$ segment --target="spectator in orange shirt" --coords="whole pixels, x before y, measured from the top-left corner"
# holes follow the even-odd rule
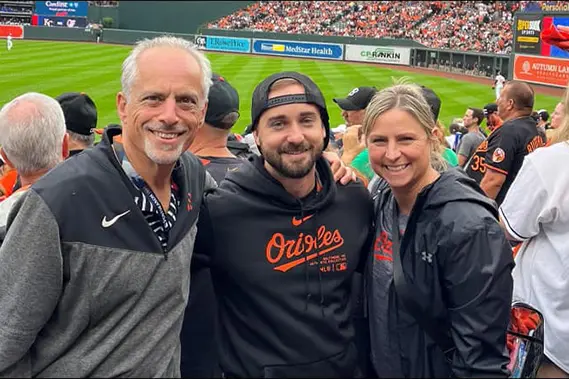
[[[1,170],[2,173],[0,179],[0,190],[1,194],[0,201],[11,195],[13,193],[13,189],[16,183],[18,175],[17,170],[7,163],[3,162]]]

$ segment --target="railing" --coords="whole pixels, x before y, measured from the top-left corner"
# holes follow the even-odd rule
[[[0,1],[0,5],[9,5],[21,7],[26,8],[33,8],[34,6],[34,2],[26,2],[8,1]]]
[[[5,16],[24,17],[31,17],[32,15],[32,13],[23,12],[5,11],[0,11],[0,16]]]
[[[494,77],[498,69],[502,74],[506,78],[510,77],[510,54],[495,54],[475,52],[469,52],[438,49],[426,48],[417,48],[413,49],[411,60],[411,65],[419,67],[435,69],[440,71],[444,71],[484,77]]]

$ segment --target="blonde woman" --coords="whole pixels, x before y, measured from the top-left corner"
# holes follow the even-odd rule
[[[441,155],[449,166],[456,167],[459,163],[457,154],[447,145],[448,143],[445,137],[444,133],[445,127],[440,120],[436,120],[436,126],[433,130],[433,133],[439,141],[440,151],[441,151]]]
[[[563,119],[565,115],[565,101],[562,101],[557,104],[551,117],[550,129],[546,129],[547,142],[546,146],[550,146],[553,143],[557,142],[557,135],[560,131],[560,127]]]
[[[378,92],[367,108],[363,125],[371,166],[381,179],[371,188],[376,210],[375,240],[366,275],[366,289],[371,340],[371,359],[378,377],[507,377],[506,332],[511,304],[513,259],[510,247],[499,225],[496,206],[483,193],[477,184],[457,168],[448,168],[441,154],[432,113],[418,86],[407,84],[398,84]]]
[[[545,358],[536,376],[543,378],[569,378],[569,323],[569,256],[569,172],[563,162],[569,161],[569,117],[565,115],[551,146],[541,148],[526,156],[519,172],[511,186],[500,208],[500,218],[509,238],[515,241],[525,241],[516,256],[516,267],[513,272],[514,282],[514,299],[522,301],[540,310],[544,317],[544,348]],[[569,100],[566,95],[562,104],[563,109],[569,109]]]

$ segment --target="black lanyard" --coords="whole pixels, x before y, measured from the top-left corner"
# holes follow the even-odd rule
[[[164,230],[167,231],[170,229],[170,226],[167,219],[166,213],[165,213],[161,204],[155,195],[145,182],[141,187],[137,187],[147,196],[148,199],[158,211]]]
[[[135,171],[132,165],[129,161],[123,149],[119,147],[114,149],[118,160],[125,173],[129,178],[136,188],[138,188],[147,198],[157,210],[164,230],[165,232],[169,231],[170,227],[167,218],[166,214],[161,204],[154,193],[149,187],[142,177]]]

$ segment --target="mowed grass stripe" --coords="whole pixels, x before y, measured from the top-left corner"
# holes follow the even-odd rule
[[[109,86],[107,82],[114,82],[116,77],[113,73],[106,73],[102,75],[96,72],[92,73],[87,70],[76,71],[70,75],[66,74],[61,76],[60,73],[50,74],[51,70],[44,70],[37,80],[31,80],[26,83],[30,84],[22,84],[26,81],[18,80],[14,81],[8,90],[2,91],[2,95],[0,98],[0,102],[7,102],[11,98],[23,93],[37,91],[40,87],[42,92],[50,96],[56,96],[63,92],[75,91],[84,92],[90,92],[91,88],[96,88],[100,86],[111,87],[109,91],[116,90],[113,86]],[[3,88],[7,85],[3,83]],[[41,76],[44,79],[39,79]]]
[[[33,54],[26,53],[24,49],[14,50],[9,53],[4,55],[0,55],[0,61],[3,67],[9,67],[13,66],[24,69],[48,62],[55,62],[59,68],[63,69],[67,68],[70,69],[80,66],[89,65],[90,61],[94,60],[103,59],[110,57],[115,57],[120,63],[127,56],[128,50],[104,50],[104,54],[101,54],[100,46],[87,46],[77,50],[69,49],[61,51],[54,48],[47,49]],[[5,56],[9,54],[9,58]]]
[[[343,123],[341,116],[341,112],[338,107],[333,101],[333,98],[342,96],[338,92],[338,80],[333,78],[337,66],[328,62],[325,64],[320,64],[317,62],[311,61],[307,61],[310,65],[306,64],[301,66],[305,69],[300,71],[306,74],[312,78],[321,90],[328,106],[328,111],[330,119],[330,123],[331,127],[335,127],[339,123]]]
[[[115,99],[116,93],[120,87],[120,66],[129,51],[129,47],[120,47],[85,44],[51,43],[36,41],[18,41],[18,49],[11,50],[9,54],[13,63],[6,65],[4,57],[0,57],[3,69],[0,75],[0,82],[3,89],[0,93],[0,103],[4,103],[25,92],[34,91],[41,92],[54,97],[65,92],[87,92],[96,102],[99,113],[98,127],[102,127],[112,122],[118,122],[115,107]],[[24,68],[20,65],[14,68],[19,62],[29,62]]]
[[[241,62],[224,68],[225,73],[221,72],[228,78],[228,81],[238,90],[240,99],[240,119],[235,127],[235,131],[240,132],[250,123],[251,106],[252,96],[255,87],[264,79],[273,73],[285,70],[282,60],[269,59],[261,57],[259,60],[243,59],[250,57],[238,55]]]
[[[99,76],[107,74],[112,74],[118,71],[120,72],[121,62],[121,58],[112,55],[111,56],[90,57],[83,63],[75,65],[71,67],[67,66],[60,66],[56,61],[46,60],[38,66],[30,67],[24,69],[14,68],[6,68],[6,72],[0,76],[0,83],[9,80],[15,84],[25,85],[29,83],[34,83],[40,80],[44,81],[54,79],[56,80],[62,77],[71,75],[92,76]]]
[[[461,117],[468,106],[481,107],[494,100],[494,94],[490,87],[491,80],[485,85],[400,70],[395,65],[392,69],[367,65],[352,64],[344,62],[298,60],[287,58],[237,55],[207,52],[214,71],[225,77],[238,90],[240,97],[240,118],[235,128],[238,133],[250,122],[250,103],[253,90],[258,83],[270,74],[285,70],[300,71],[310,76],[322,89],[328,106],[332,125],[343,124],[339,108],[331,99],[345,96],[354,86],[373,85],[380,89],[393,84],[392,80],[405,77],[416,83],[430,87],[437,92],[442,99],[441,120],[448,126],[452,118]],[[116,94],[120,89],[120,71],[122,62],[132,46],[102,45],[86,43],[42,41],[14,40],[14,50],[7,52],[0,44],[0,106],[23,92],[33,91],[45,93],[51,96],[70,91],[85,91],[96,101],[99,114],[98,127],[103,127],[110,123],[118,122],[115,103]],[[551,114],[559,98],[537,94],[535,109],[546,108]]]
[[[59,50],[55,47],[31,53],[25,51],[23,47],[18,50],[13,50],[6,54],[0,55],[0,63],[2,67],[9,67],[14,66],[17,68],[24,70],[30,67],[36,66],[40,62],[52,61],[57,63],[59,68],[71,68],[85,64],[91,59],[100,57],[95,46],[86,46],[75,48],[66,47],[66,49]],[[105,55],[113,56],[122,51],[105,51]],[[128,51],[123,52],[125,58]]]

